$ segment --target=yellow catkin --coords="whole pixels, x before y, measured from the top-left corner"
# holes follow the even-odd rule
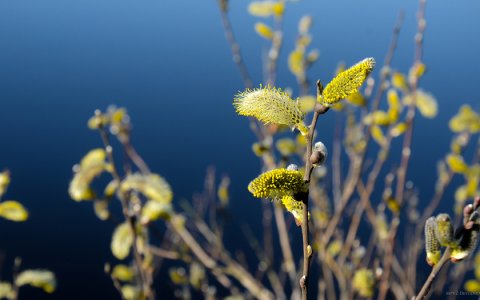
[[[408,86],[406,78],[403,74],[398,72],[394,72],[392,75],[391,82],[392,80],[392,85],[396,88],[401,90],[404,92],[408,91]]]
[[[303,178],[303,174],[299,171],[289,170],[281,168],[269,171],[262,174],[255,179],[249,184],[248,189],[256,198],[269,198],[273,199],[280,198],[287,195],[293,195],[296,193],[303,191],[305,186]]]
[[[305,72],[304,63],[304,51],[301,49],[297,48],[290,53],[288,57],[288,65],[290,72],[296,76],[296,77],[300,77],[304,76]]]
[[[281,201],[282,203],[285,207],[287,211],[289,211],[300,224],[303,222],[303,206],[302,202],[298,201],[297,201],[292,197],[294,196],[287,195],[282,197]]]
[[[468,171],[468,166],[461,155],[451,154],[449,154],[446,159],[446,161],[451,170],[456,173],[464,173]]]
[[[356,92],[366,79],[368,75],[372,72],[375,65],[375,60],[372,58],[366,58],[350,68],[338,74],[325,88],[322,97],[318,100],[324,105],[329,106],[336,103],[341,100]]]
[[[436,224],[435,229],[435,235],[441,246],[448,246],[452,245],[454,240],[453,227],[451,220],[448,214],[439,214],[435,219]]]
[[[427,263],[431,266],[436,265],[440,259],[441,255],[441,250],[440,252],[441,247],[439,242],[436,237],[435,230],[436,224],[435,217],[430,217],[425,224],[425,243],[426,257]]]
[[[450,129],[454,132],[460,132],[467,131],[473,134],[480,132],[480,115],[473,110],[469,105],[463,105],[460,109],[458,113],[450,120],[449,125]]]
[[[258,17],[268,17],[274,14],[275,12],[275,4],[277,4],[273,1],[256,1],[251,3],[248,7],[248,12],[252,15]]]
[[[268,86],[251,90],[249,89],[236,95],[233,104],[238,114],[245,116],[249,116],[254,117],[266,124],[272,123],[286,125],[293,128],[297,128],[304,135],[308,133],[308,130],[303,121],[304,115],[300,109],[297,101],[292,100],[290,96],[280,89]]]
[[[354,290],[356,290],[361,297],[371,298],[374,294],[375,289],[375,277],[373,271],[365,268],[363,268],[356,271],[353,277],[352,285]]]
[[[271,28],[267,25],[261,22],[257,22],[255,25],[255,30],[259,36],[269,40],[272,39],[274,34]]]

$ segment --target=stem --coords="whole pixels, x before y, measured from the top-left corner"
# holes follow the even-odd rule
[[[303,273],[300,282],[301,291],[303,300],[307,300],[309,272],[310,261],[313,253],[313,251],[309,243],[308,203],[309,189],[307,192],[303,193],[300,200],[303,202],[303,219],[301,224],[303,245]],[[313,148],[313,139],[317,121],[320,115],[328,111],[329,108],[317,103],[311,124],[309,128],[309,132],[306,138],[307,142],[307,151],[304,178],[305,183],[310,183],[311,178],[311,174],[313,170],[313,165],[310,159]],[[317,82],[317,93],[321,95],[323,88],[319,80]],[[311,250],[309,252],[309,245]]]
[[[435,265],[420,291],[414,299],[415,300],[419,300],[424,299],[427,297],[428,293],[429,292],[434,281],[444,265],[450,261],[451,249],[452,248],[447,248],[441,258],[439,262]]]
[[[246,88],[252,88],[252,82],[251,77],[247,68],[244,62],[243,57],[241,53],[239,44],[237,42],[235,37],[233,33],[232,27],[226,11],[220,7],[222,22],[226,38],[230,46],[233,60],[237,67],[242,78],[244,84]]]

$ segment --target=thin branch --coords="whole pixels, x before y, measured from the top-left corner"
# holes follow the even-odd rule
[[[418,85],[418,77],[413,75],[411,86],[412,102],[408,108],[406,122],[407,130],[404,137],[400,167],[397,174],[397,181],[395,199],[401,207],[403,203],[405,184],[408,167],[411,154],[411,147],[413,136],[413,125],[415,117],[416,105],[416,93]],[[388,237],[388,241],[384,261],[384,273],[381,280],[379,296],[378,299],[381,300],[385,299],[388,291],[392,263],[393,261],[394,251],[396,240],[396,236],[400,221],[399,215],[397,213],[393,219]],[[423,37],[426,25],[425,20],[425,8],[426,0],[419,0],[418,19],[418,31],[415,37],[415,56],[414,67],[415,67],[421,64],[423,48]]]
[[[450,247],[448,247],[443,254],[440,260],[433,268],[430,274],[420,291],[414,299],[414,300],[418,300],[425,299],[427,296],[435,279],[445,264],[447,264],[450,260],[450,256],[452,251]]]
[[[229,19],[227,10],[219,5],[221,14],[222,22],[226,38],[230,46],[233,60],[237,67],[242,78],[244,84],[246,88],[252,88],[252,82],[250,74],[246,66],[241,52],[240,47],[235,38],[231,24]]]

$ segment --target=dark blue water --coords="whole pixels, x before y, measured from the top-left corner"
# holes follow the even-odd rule
[[[254,137],[249,130],[247,119],[236,116],[231,104],[234,93],[243,88],[222,31],[219,13],[214,0],[111,1],[21,1],[5,0],[0,2],[0,169],[7,168],[12,171],[12,182],[7,197],[19,200],[29,209],[31,216],[28,222],[19,224],[0,220],[0,248],[7,255],[2,270],[3,278],[9,278],[13,256],[22,256],[25,268],[48,267],[58,275],[59,290],[47,299],[108,299],[117,295],[103,271],[105,261],[114,262],[109,249],[112,225],[97,221],[90,204],[70,201],[67,192],[72,167],[86,151],[101,144],[99,137],[87,129],[86,121],[96,108],[105,109],[110,103],[127,107],[134,123],[133,142],[152,168],[170,181],[177,199],[190,197],[194,191],[201,190],[206,167],[215,164],[219,173],[228,173],[232,179],[232,206],[237,211],[236,222],[260,220],[260,205],[246,193],[246,184],[258,174],[259,162],[249,149]],[[415,147],[409,177],[419,186],[421,199],[430,199],[435,179],[435,163],[447,152],[450,139],[447,122],[463,102],[480,109],[478,86],[480,62],[480,21],[477,16],[480,6],[478,1],[457,0],[428,2],[425,59],[429,71],[422,82],[423,88],[436,96],[441,106],[436,120],[419,119],[414,141]],[[401,71],[407,72],[413,57],[413,36],[415,32],[416,1],[305,1],[288,4],[285,24],[285,51],[292,51],[298,19],[306,12],[314,17],[312,32],[315,46],[320,49],[320,61],[309,72],[313,79],[329,80],[339,60],[350,64],[372,55],[380,63],[385,55],[399,10],[405,9],[406,15],[393,65]],[[235,31],[256,84],[261,82],[261,54],[267,45],[252,31],[255,19],[246,13],[247,1],[231,1],[231,17]],[[296,87],[294,78],[286,68],[286,52],[282,54],[277,85]],[[324,142],[330,147],[334,119],[333,112],[320,121]],[[452,202],[446,199],[444,209],[449,210]]]

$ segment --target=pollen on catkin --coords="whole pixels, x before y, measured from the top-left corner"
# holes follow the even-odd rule
[[[304,190],[305,185],[302,172],[294,170],[289,170],[281,168],[269,171],[262,174],[252,181],[248,186],[248,190],[252,193],[254,197],[261,198],[267,198],[276,199],[285,196],[291,196]]]
[[[325,88],[322,95],[319,98],[320,103],[326,106],[330,106],[356,92],[366,79],[367,77],[372,71],[375,65],[375,60],[372,58],[366,58],[355,65],[337,75]]]
[[[447,214],[439,214],[435,219],[436,223],[435,230],[435,234],[441,246],[449,246],[453,245],[454,241],[454,237],[453,226],[449,215]]]
[[[427,263],[431,266],[436,265],[440,259],[441,255],[441,250],[440,252],[441,247],[439,242],[436,237],[435,230],[436,224],[435,217],[430,217],[425,224],[425,241],[426,257]]]
[[[285,207],[287,211],[289,211],[300,224],[303,222],[303,203],[300,201],[295,200],[293,196],[287,195],[286,195],[282,197],[281,201],[282,203]]]
[[[254,117],[266,124],[273,123],[286,125],[293,128],[297,128],[304,135],[308,133],[308,130],[303,121],[304,115],[300,109],[297,101],[293,100],[290,96],[280,89],[268,86],[264,87],[260,86],[261,87],[252,90],[248,89],[243,92],[239,93],[235,96],[233,104],[238,114],[245,116],[249,116]]]

